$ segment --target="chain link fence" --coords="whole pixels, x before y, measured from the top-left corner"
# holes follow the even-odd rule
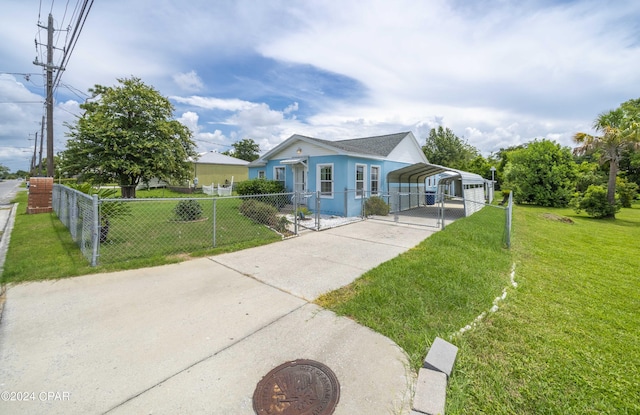
[[[127,199],[100,199],[61,185],[54,185],[52,207],[92,266],[139,259],[203,252],[215,248],[237,249],[268,243],[297,235],[307,229],[318,231],[365,219],[382,220],[441,228],[465,215],[465,209],[469,209],[468,203],[458,198],[443,197],[433,198],[427,194],[396,193],[373,195],[360,191],[333,192],[329,198],[319,193],[285,193],[248,196]],[[508,247],[510,238],[510,219],[504,219],[508,226],[506,241]],[[508,208],[486,205],[510,212],[511,201]]]
[[[55,183],[52,190],[52,206],[59,219],[69,230],[73,241],[77,243],[83,255],[93,266],[97,265],[96,259],[99,240],[99,231],[98,200],[97,196],[91,196],[76,190]]]
[[[438,229],[443,229],[448,225],[459,219],[466,217],[486,209],[494,211],[485,215],[495,217],[491,224],[492,230],[502,233],[502,240],[505,247],[510,248],[511,240],[513,201],[511,194],[498,204],[471,200],[449,195],[429,192],[395,192],[378,196],[389,205],[390,213],[386,215],[377,215],[368,218],[376,220],[391,221],[396,223],[417,226],[434,227]]]

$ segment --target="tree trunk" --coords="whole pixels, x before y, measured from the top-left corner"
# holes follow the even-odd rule
[[[616,181],[618,170],[618,165],[617,161],[612,159],[610,162],[610,167],[607,192],[607,198],[610,205],[615,205],[615,201]]]
[[[134,184],[133,186],[129,185],[121,185],[121,192],[122,198],[128,199],[131,198],[135,198],[136,196],[136,187]]]

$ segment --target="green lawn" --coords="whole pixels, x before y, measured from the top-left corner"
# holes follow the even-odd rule
[[[53,279],[92,273],[146,267],[178,262],[190,257],[204,256],[244,249],[281,240],[281,236],[262,225],[257,224],[238,214],[239,199],[219,199],[216,205],[216,248],[213,247],[213,237],[212,200],[203,198],[200,202],[203,207],[205,220],[189,223],[175,221],[174,211],[176,201],[133,201],[131,208],[131,215],[113,220],[107,241],[100,246],[99,266],[91,267],[80,251],[67,229],[58,219],[55,213],[31,215],[26,214],[27,192],[20,192],[15,200],[19,205],[4,268],[0,282],[16,282],[47,279]],[[140,197],[153,197],[154,193],[159,197],[176,197],[175,192],[156,190],[150,194],[143,191],[137,192]]]
[[[595,220],[564,210],[520,206],[515,208],[513,247],[511,253],[496,248],[498,240],[484,226],[489,223],[488,210],[456,222],[409,252],[369,272],[350,286],[321,298],[319,302],[340,314],[347,315],[391,338],[406,350],[415,370],[420,366],[428,345],[437,335],[449,340],[460,348],[454,373],[450,381],[446,413],[452,414],[640,414],[640,250],[640,209],[624,209],[615,220]],[[508,294],[497,312],[488,314],[473,330],[457,336],[457,331],[492,306],[493,299],[508,285]],[[517,290],[509,286],[508,276],[512,260],[516,266]]]
[[[130,208],[130,215],[112,220],[107,241],[100,245],[99,263],[103,264],[153,256],[183,254],[203,251],[210,252],[214,247],[256,245],[281,240],[282,237],[263,225],[256,223],[240,214],[238,210],[241,200],[237,198],[220,198],[215,200],[215,234],[214,230],[214,199],[208,198],[197,201],[203,209],[202,220],[187,222],[177,220],[174,210],[177,204],[177,200],[142,200],[138,199],[125,202]]]
[[[512,291],[499,311],[488,318],[475,330],[467,333],[456,340],[460,352],[455,373],[451,380],[447,413],[538,414],[640,414],[640,255],[640,209],[623,209],[614,220],[596,220],[577,215],[569,210],[554,210],[532,207],[518,207],[515,211],[515,234],[513,250],[518,288]],[[574,224],[557,221],[558,217],[570,218]]]
[[[332,310],[341,315],[347,315],[392,339],[408,353],[413,368],[417,370],[425,356],[427,347],[437,335],[445,338],[470,322],[478,315],[487,309],[509,281],[509,272],[512,260],[510,251],[503,248],[505,213],[502,209],[486,208],[470,217],[458,220],[444,230],[433,235],[414,248],[368,272],[349,286],[320,297],[317,303]]]
[[[640,414],[640,255],[640,207],[622,210],[615,220],[594,220],[569,210],[519,206],[515,210],[512,250],[503,249],[504,211],[486,208],[470,217],[459,220],[407,252],[369,272],[349,286],[321,297],[318,303],[370,327],[394,340],[408,353],[413,369],[418,370],[430,343],[439,335],[461,348],[448,391],[447,414]],[[2,278],[3,282],[34,280],[153,265],[180,260],[181,255],[163,254],[90,268],[71,239],[69,233],[53,214],[26,215],[26,196],[23,192]],[[158,232],[146,238],[163,240],[162,234],[171,235],[158,246],[163,247],[186,229],[180,225],[197,225],[171,222],[171,208],[156,203],[157,210],[144,226]],[[497,312],[488,314],[474,329],[458,335],[458,331],[492,306],[504,287],[508,287],[508,295]],[[204,254],[246,247],[253,243],[266,243],[264,239],[257,242],[240,242],[197,253]],[[111,237],[117,245],[120,232],[132,232],[115,224]],[[508,280],[513,263],[518,288],[511,287]],[[234,216],[237,207],[230,203],[220,210]],[[201,226],[211,227],[208,218]],[[244,224],[230,225],[230,231]],[[204,210],[212,208],[203,200]]]

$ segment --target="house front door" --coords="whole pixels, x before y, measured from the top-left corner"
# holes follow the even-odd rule
[[[305,165],[301,164],[298,164],[293,167],[294,179],[294,191],[297,192],[303,193],[307,192],[307,169]]]

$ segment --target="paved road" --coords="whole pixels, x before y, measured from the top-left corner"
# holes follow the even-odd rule
[[[406,355],[392,340],[309,302],[321,293],[343,286],[372,268],[415,246],[435,230],[370,221],[364,221],[321,232],[312,232],[274,244],[166,266],[15,285],[8,288],[5,309],[0,324],[0,393],[30,392],[26,395],[4,395],[15,400],[0,400],[0,414],[188,414],[253,415],[252,396],[260,379],[277,365],[297,359],[313,359],[333,369],[340,382],[340,401],[333,415],[409,415],[415,378]]]
[[[19,190],[19,186],[23,183],[23,181],[17,180],[8,180],[0,182],[0,205],[9,204]]]
[[[15,210],[10,203],[14,198],[17,192],[21,190],[20,186],[23,182],[19,180],[0,181],[0,275],[1,275],[4,265],[5,258],[8,247],[10,233],[12,229],[13,216],[15,215]],[[3,287],[0,287],[0,317],[1,315],[3,306],[4,294]]]

